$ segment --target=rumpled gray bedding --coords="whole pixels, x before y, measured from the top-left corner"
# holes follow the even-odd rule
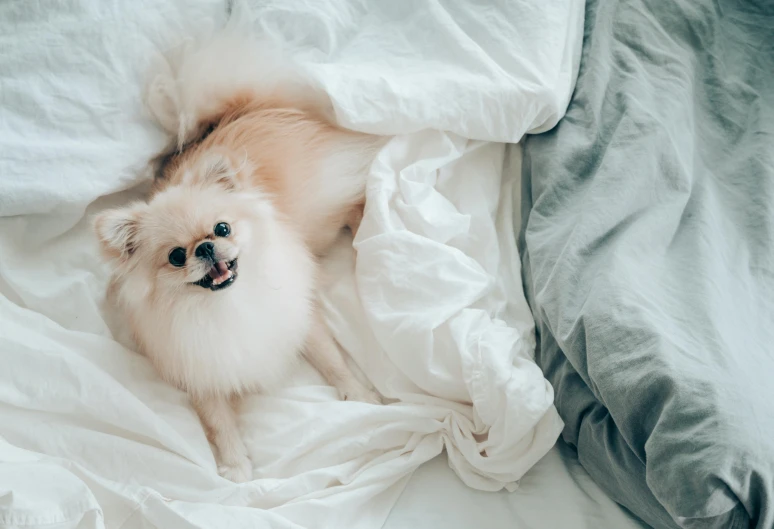
[[[613,498],[655,527],[773,528],[774,524],[774,213],[774,2],[685,0],[588,1],[583,54],[575,95],[564,120],[553,131],[527,139],[523,169],[521,245],[525,287],[539,330],[538,362],[555,388],[557,406],[566,424],[563,437],[576,448],[581,462]]]

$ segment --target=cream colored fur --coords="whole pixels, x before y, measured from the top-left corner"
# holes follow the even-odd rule
[[[103,252],[114,269],[111,290],[140,347],[167,381],[187,391],[218,452],[220,473],[235,482],[251,479],[252,467],[238,429],[234,406],[241,396],[249,392],[270,390],[282,386],[303,353],[345,399],[377,403],[380,397],[360,383],[348,367],[320,315],[316,301],[317,257],[326,251],[345,224],[356,230],[362,215],[366,173],[383,139],[340,129],[327,119],[331,111],[323,94],[304,80],[304,75],[251,40],[227,31],[197,49],[189,48],[157,75],[150,86],[148,104],[152,113],[173,136],[177,149],[164,156],[149,200],[102,213],[94,221]],[[194,283],[211,273],[213,262],[194,255],[203,242],[213,243],[213,259],[220,263],[237,261],[236,278],[228,288],[214,291]],[[169,262],[171,249],[184,248],[186,264],[178,268]],[[232,232],[226,237],[215,236],[214,226],[227,222]]]

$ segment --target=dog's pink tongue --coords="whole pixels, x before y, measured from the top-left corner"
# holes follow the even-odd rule
[[[220,261],[213,266],[209,272],[210,277],[214,280],[222,278],[226,276],[229,272],[227,265],[224,261]]]

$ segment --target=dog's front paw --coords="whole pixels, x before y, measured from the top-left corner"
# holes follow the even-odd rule
[[[339,392],[341,399],[347,401],[355,401],[373,404],[382,404],[382,397],[376,392],[358,384],[345,388],[341,388]]]
[[[218,473],[225,478],[236,483],[244,483],[252,480],[253,469],[252,468],[252,464],[249,458],[245,457],[233,461],[229,461],[229,463],[221,462],[218,467]]]

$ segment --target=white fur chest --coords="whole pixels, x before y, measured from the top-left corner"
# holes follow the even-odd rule
[[[222,394],[227,395],[250,391],[270,390],[282,384],[297,363],[309,330],[312,316],[312,268],[291,266],[267,275],[267,270],[256,271],[244,270],[233,285],[223,291],[213,292],[194,285],[186,288],[199,289],[177,301],[173,307],[138,305],[131,309],[136,334],[145,352],[165,380],[194,395]]]

